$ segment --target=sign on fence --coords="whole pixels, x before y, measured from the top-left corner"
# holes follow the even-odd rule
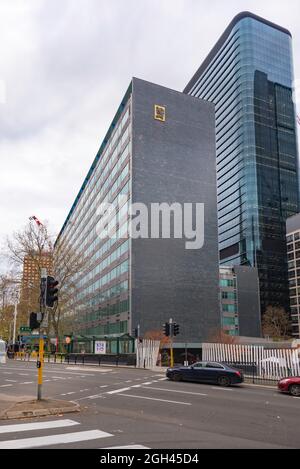
[[[106,354],[106,341],[96,341],[95,344],[95,354]]]

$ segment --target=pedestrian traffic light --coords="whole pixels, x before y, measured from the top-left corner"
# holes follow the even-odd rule
[[[173,323],[173,335],[175,336],[179,335],[180,331],[179,329],[179,325],[177,323]]]
[[[39,329],[40,325],[40,323],[37,318],[37,313],[32,312],[30,315],[30,319],[29,324],[30,329],[33,330]]]
[[[46,296],[46,306],[52,308],[53,308],[54,304],[54,303],[58,301],[58,295],[57,297],[58,292],[58,288],[55,288],[58,286],[59,282],[54,279],[56,278],[49,276],[47,276]]]
[[[163,332],[166,337],[169,337],[171,334],[171,327],[170,323],[166,322],[163,326]]]

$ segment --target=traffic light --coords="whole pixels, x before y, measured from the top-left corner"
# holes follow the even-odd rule
[[[37,313],[32,312],[30,315],[29,326],[31,330],[35,330],[40,328],[40,323],[37,318]]]
[[[179,335],[180,331],[179,329],[180,329],[178,324],[177,323],[173,323],[173,335],[175,336]]]
[[[171,327],[170,323],[166,322],[163,326],[163,332],[166,337],[169,337],[171,334],[171,329],[170,325]]]
[[[56,281],[54,277],[48,276],[47,277],[46,296],[46,306],[52,308],[53,308],[54,304],[54,303],[58,301],[58,295],[57,297],[58,292],[58,288],[56,288],[59,283],[60,282]]]

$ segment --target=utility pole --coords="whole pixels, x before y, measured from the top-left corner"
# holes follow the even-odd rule
[[[16,339],[16,330],[17,316],[18,312],[17,309],[19,297],[17,292],[15,292],[14,303],[14,313],[13,330],[13,345],[15,345]]]

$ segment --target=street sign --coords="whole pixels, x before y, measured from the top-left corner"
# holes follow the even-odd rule
[[[31,331],[30,327],[26,326],[21,326],[20,329],[20,333],[28,332],[31,333]]]
[[[106,354],[106,341],[96,341],[95,344],[95,354]]]

